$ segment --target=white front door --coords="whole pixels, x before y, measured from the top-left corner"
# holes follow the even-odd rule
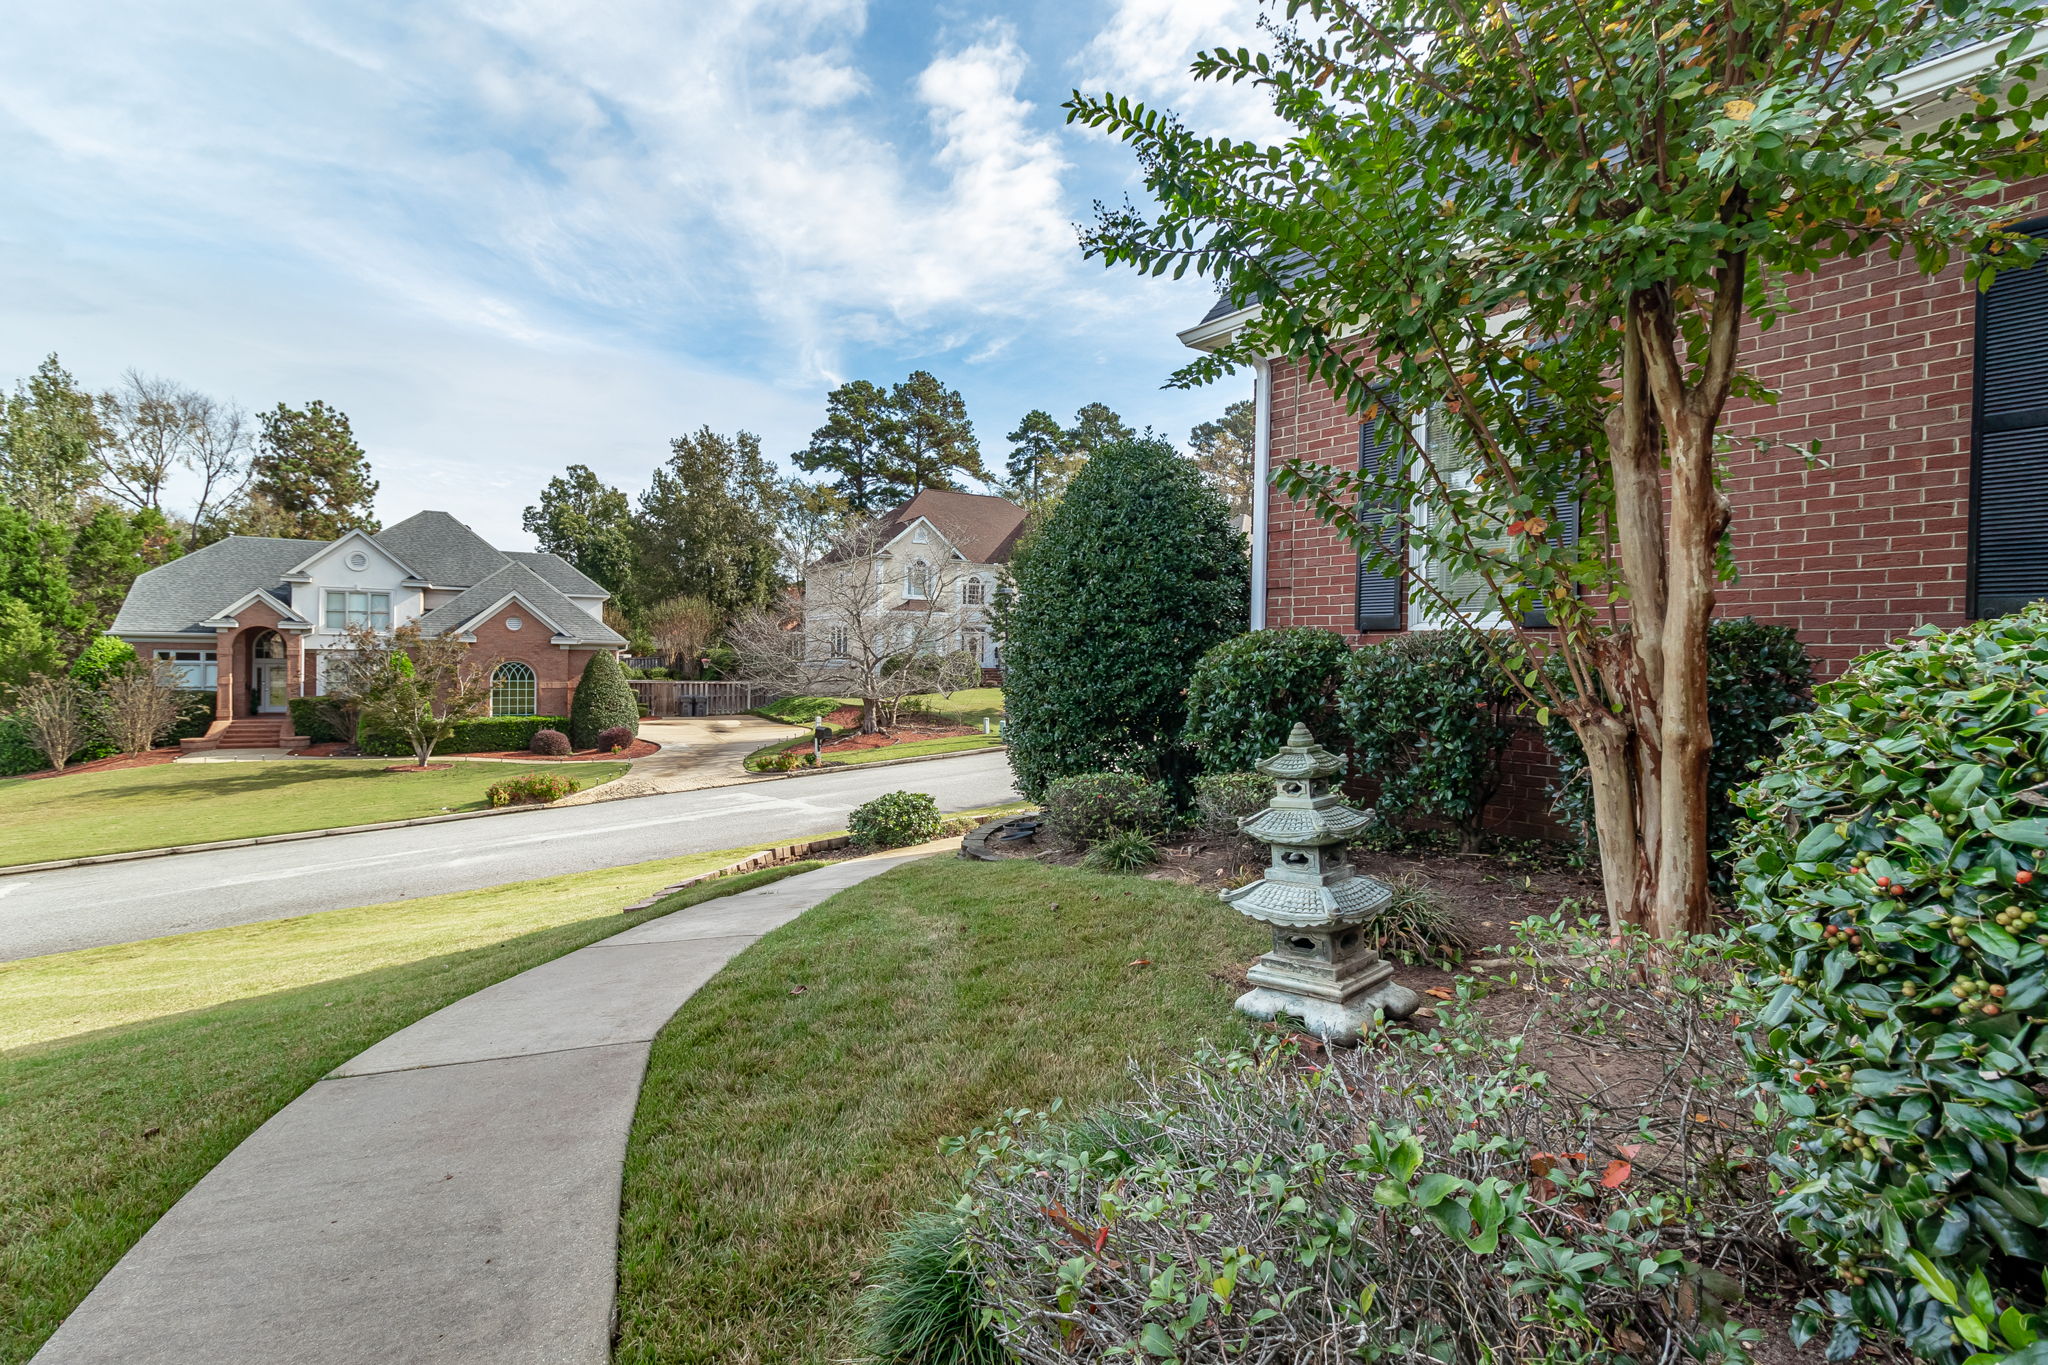
[[[258,660],[253,662],[253,687],[257,713],[282,713],[287,711],[287,666],[285,660]]]

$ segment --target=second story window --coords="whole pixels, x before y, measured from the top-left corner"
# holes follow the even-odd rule
[[[391,627],[390,593],[330,590],[325,593],[324,628],[331,631],[344,629],[349,626],[364,626],[386,631]]]
[[[987,599],[985,582],[979,578],[969,578],[962,583],[962,604],[967,605],[983,605]]]
[[[931,596],[931,567],[921,560],[911,562],[906,571],[905,588],[905,597],[913,599],[925,599]]]
[[[830,657],[843,660],[849,656],[849,631],[845,625],[833,626],[829,633]]]

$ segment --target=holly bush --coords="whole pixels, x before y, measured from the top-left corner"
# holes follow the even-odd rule
[[[1056,777],[1110,770],[1134,772],[1165,781],[1181,796],[1197,767],[1184,739],[1190,673],[1207,650],[1240,632],[1247,609],[1248,564],[1243,536],[1232,524],[1227,505],[1169,442],[1142,436],[1109,444],[1090,457],[1046,522],[1015,551],[1011,566],[1014,592],[999,593],[992,618],[1004,651],[1007,753],[1020,791],[1035,801]]]
[[[1708,837],[1716,882],[1723,885],[1731,864],[1724,855],[1734,838],[1741,812],[1733,791],[1752,778],[1754,763],[1777,752],[1779,736],[1773,725],[1782,717],[1809,708],[1813,666],[1793,627],[1760,623],[1745,617],[1714,620],[1708,629],[1708,715],[1714,746],[1709,755]],[[1552,808],[1562,824],[1578,832],[1589,850],[1593,845],[1592,803],[1581,746],[1569,725],[1555,716],[1543,734],[1557,761],[1561,779],[1553,790]]]
[[[1306,723],[1322,744],[1343,746],[1332,712],[1332,690],[1351,651],[1341,636],[1322,628],[1286,628],[1249,632],[1216,646],[1200,658],[1187,684],[1187,724],[1183,735],[1207,774],[1245,771],[1283,746],[1295,721]]]
[[[2048,1335],[2048,1065],[2048,913],[2037,872],[2048,837],[2048,605],[2012,617],[1920,637],[1869,656],[1818,692],[1816,709],[1791,722],[1781,757],[1740,795],[1750,817],[1737,844],[1738,905],[1749,920],[1736,949],[1748,972],[1736,999],[1753,1074],[1787,1120],[1771,1161],[1782,1180],[1776,1209],[1787,1231],[1835,1271],[1838,1286],[1801,1305],[1798,1333],[1832,1332],[1831,1359],[1852,1350],[1862,1336],[1899,1334],[1918,1355],[1941,1362],[2000,1360]]]
[[[849,816],[849,833],[855,844],[864,848],[892,848],[924,842],[938,837],[942,831],[942,820],[934,798],[923,792],[895,791],[875,798],[854,809]]]
[[[609,652],[601,651],[592,655],[585,666],[571,702],[568,731],[573,743],[580,748],[596,748],[598,735],[607,729],[624,728],[637,734],[639,715],[638,701],[625,679],[617,658]]]
[[[1337,693],[1338,714],[1356,752],[1353,775],[1378,779],[1381,788],[1374,808],[1383,819],[1398,821],[1419,816],[1443,819],[1458,829],[1463,847],[1475,845],[1487,807],[1501,780],[1501,761],[1516,732],[1516,693],[1475,637],[1461,630],[1410,633],[1361,647],[1351,655]]]

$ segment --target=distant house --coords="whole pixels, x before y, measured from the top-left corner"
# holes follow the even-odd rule
[[[1000,651],[987,622],[1003,572],[1028,517],[1025,509],[1000,497],[943,490],[925,490],[881,516],[865,538],[864,581],[874,586],[855,595],[870,602],[868,611],[919,621],[918,630],[906,628],[904,637],[929,649],[965,651],[976,659],[992,684],[1000,667]],[[859,633],[844,617],[846,594],[822,590],[824,577],[845,574],[848,557],[844,548],[810,566],[804,598],[804,631],[810,650],[827,658],[847,654],[850,634]],[[944,639],[927,638],[932,620],[942,620]]]
[[[499,715],[565,714],[582,667],[595,652],[621,650],[627,641],[601,621],[608,592],[556,555],[496,549],[449,513],[427,510],[373,535],[355,531],[332,541],[232,536],[140,575],[133,584],[109,632],[176,670],[184,686],[215,692],[215,725],[189,747],[292,744],[288,700],[323,692],[323,660],[351,624],[387,630],[415,622],[427,635],[454,635],[493,662],[492,712]]]

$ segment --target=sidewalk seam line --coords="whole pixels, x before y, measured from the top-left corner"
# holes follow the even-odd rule
[[[611,1042],[581,1045],[428,1063],[412,1066],[397,1066],[378,1070],[324,1075],[317,1084],[328,1082],[423,1072],[493,1062],[626,1047],[650,1047],[653,1040],[652,1036],[647,1039],[630,1039]]]

